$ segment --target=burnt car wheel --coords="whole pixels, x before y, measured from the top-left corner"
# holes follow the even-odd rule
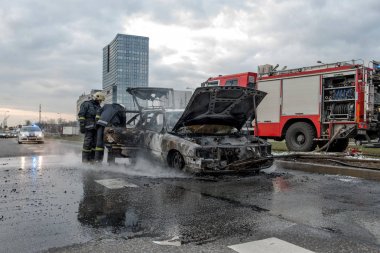
[[[185,164],[184,160],[181,154],[177,151],[170,152],[168,162],[170,167],[177,169],[183,169]]]

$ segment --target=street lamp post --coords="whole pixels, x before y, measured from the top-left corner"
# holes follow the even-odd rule
[[[58,114],[58,118],[57,123],[60,124],[61,122],[61,113],[56,113]]]
[[[6,111],[2,111],[4,112],[3,123],[3,129],[4,127],[4,130],[7,125],[7,120],[9,117],[9,115],[5,115],[11,111],[8,110]]]
[[[58,131],[59,135],[61,135],[61,132],[60,129],[61,131],[60,126],[62,121],[61,117],[61,113],[57,113],[59,116],[57,121]]]

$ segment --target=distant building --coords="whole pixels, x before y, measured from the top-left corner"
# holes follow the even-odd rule
[[[192,95],[192,91],[174,90],[173,98],[169,100],[169,105],[171,108],[178,109],[184,109],[187,105]]]
[[[125,105],[127,109],[135,110],[136,109],[131,96],[126,91],[126,87],[147,87],[149,82],[148,78],[149,68],[149,38],[140,36],[131,35],[117,34],[115,38],[108,45],[103,48],[103,80],[102,87],[105,93],[106,97],[105,103],[119,103]]]
[[[93,95],[97,92],[102,92],[102,90],[92,89],[89,94],[82,93],[84,94],[80,95],[77,101],[76,116],[79,113],[80,107],[83,102],[88,100],[92,98]]]
[[[159,101],[160,102],[156,101],[155,102],[154,106],[162,106],[166,108],[177,109],[184,109],[187,105],[192,95],[192,91],[173,90],[173,92],[170,92],[168,98],[164,98]]]

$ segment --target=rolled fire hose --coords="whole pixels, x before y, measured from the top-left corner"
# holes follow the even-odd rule
[[[338,135],[344,132],[353,130],[355,128],[353,127],[352,127],[348,129],[341,128],[338,132],[336,132],[330,140],[323,146],[315,151],[315,152],[319,152],[325,150],[326,148],[327,150],[329,146],[338,136]],[[342,131],[343,130],[345,131]]]

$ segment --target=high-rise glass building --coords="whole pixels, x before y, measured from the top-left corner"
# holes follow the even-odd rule
[[[132,98],[126,91],[127,87],[148,87],[149,59],[149,38],[140,36],[131,35],[117,34],[115,38],[108,45],[103,48],[103,89],[106,94],[106,103],[119,103],[125,105],[127,109],[135,110],[136,109],[133,103]]]

